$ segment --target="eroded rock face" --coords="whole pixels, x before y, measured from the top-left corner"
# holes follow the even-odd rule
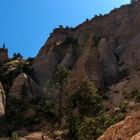
[[[139,26],[140,20],[138,20],[140,17],[139,11],[140,7],[140,1],[138,1],[132,5],[126,5],[116,10],[111,11],[110,14],[102,16],[98,16],[92,19],[81,24],[75,28],[61,28],[55,29],[46,42],[44,46],[39,52],[32,66],[35,72],[35,76],[39,84],[43,89],[46,92],[47,89],[45,88],[48,81],[52,75],[54,69],[58,64],[62,64],[66,66],[71,68],[73,72],[78,74],[77,77],[89,77],[90,80],[97,81],[99,77],[94,77],[98,73],[102,73],[101,78],[103,83],[108,86],[116,83],[119,79],[118,70],[123,69],[127,70],[131,74],[137,74],[139,67],[140,60],[139,59],[139,34],[140,30]],[[70,42],[67,46],[63,46],[63,42],[70,37],[75,38],[78,42],[74,49]],[[95,48],[93,47],[97,47],[98,52],[94,51],[90,48]],[[99,65],[103,66],[101,70],[97,70]],[[100,37],[101,39],[97,46],[97,41]],[[99,52],[100,63],[97,57]],[[75,71],[81,70],[81,74]],[[89,49],[90,54],[87,55],[88,49]],[[81,67],[86,63],[86,66]],[[59,45],[62,47],[55,47]],[[76,59],[74,55],[76,52],[76,57]],[[97,73],[95,74],[88,74],[90,73]]]
[[[5,135],[6,134],[8,129],[7,130],[7,126],[5,118],[5,108],[6,100],[5,93],[2,86],[1,81],[0,84],[0,137]]]
[[[140,1],[138,1],[132,5],[126,5],[116,10],[112,10],[109,14],[102,16],[98,16],[92,19],[81,24],[75,28],[63,28],[55,29],[39,52],[32,66],[35,72],[35,76],[39,84],[42,88],[44,92],[47,92],[46,86],[48,81],[52,76],[54,70],[57,65],[60,64],[70,68],[72,71],[72,80],[78,80],[88,79],[93,81],[99,88],[105,85],[110,89],[111,84],[114,89],[109,92],[111,100],[115,105],[119,103],[118,100],[122,99],[122,95],[117,93],[118,91],[118,87],[122,87],[121,88],[118,93],[122,93],[121,89],[130,91],[134,87],[139,88],[140,80],[132,77],[136,77],[139,75],[140,57],[139,58],[140,50],[140,27],[139,29],[140,21]],[[77,40],[77,44],[73,48],[72,42],[65,46],[63,44],[69,36]],[[120,73],[124,76],[120,78]],[[123,79],[125,80],[125,82],[119,81]],[[118,101],[116,103],[116,97]],[[126,77],[127,71],[128,75]],[[129,80],[125,79],[129,78]]]
[[[68,68],[72,69],[74,65],[75,61],[75,58],[73,53],[73,49],[72,45],[71,45],[68,50],[65,57],[64,58],[61,63],[62,65]]]
[[[42,96],[42,92],[40,88],[29,76],[24,73],[23,73],[21,74],[14,80],[13,85],[10,90],[9,93],[10,96],[15,96],[17,98],[21,98],[21,95],[23,91],[26,92],[22,94],[25,94],[30,98],[38,96]]]
[[[136,112],[129,116],[124,120],[112,126],[106,130],[106,132],[97,140],[138,140],[140,138],[139,135],[140,129],[140,125],[138,125],[140,122],[140,111]]]
[[[105,85],[109,85],[117,82],[118,76],[118,68],[116,59],[109,45],[109,44],[105,38],[104,38],[100,40],[98,47],[98,51],[100,56],[100,60],[102,67],[103,71],[103,75],[104,83]]]
[[[140,140],[140,132],[139,132],[134,136],[129,140]]]
[[[140,38],[140,33],[138,34],[132,38],[127,46],[127,47],[120,58],[120,62],[121,60],[124,64],[123,67],[128,70],[129,74],[132,74],[137,73],[137,72],[140,68],[140,56],[139,58],[140,50],[140,46],[139,48],[140,44],[140,40],[139,42]]]
[[[65,28],[55,29],[46,42],[44,46],[40,51],[37,56],[34,62],[33,67],[35,71],[36,78],[41,86],[45,87],[47,81],[51,75],[54,68],[57,64],[66,63],[71,66],[73,62],[73,57],[69,48],[66,56],[67,50],[63,45],[59,52],[58,49],[54,48],[54,44],[60,44],[64,42],[70,36],[74,38],[78,41],[78,45],[75,47],[79,46],[83,49],[82,47],[85,47],[88,39],[91,34],[96,38],[105,38],[110,41],[101,40],[99,44],[101,44],[100,50],[100,54],[104,61],[103,65],[104,69],[104,78],[107,85],[116,82],[117,69],[116,60],[114,60],[114,52],[117,57],[119,63],[124,64],[125,69],[130,69],[138,63],[139,65],[139,34],[140,30],[139,26],[140,22],[140,16],[139,12],[140,6],[140,1],[138,1],[132,5],[126,5],[116,10],[112,10],[109,14],[102,16],[98,16],[92,19],[81,24],[75,28],[71,29]],[[65,56],[64,54],[63,57],[60,56],[60,52],[65,52]],[[78,56],[78,59],[80,59],[81,56]]]
[[[31,133],[26,136],[20,139],[23,140],[52,140],[46,135],[45,135],[41,132],[33,132],[35,133]]]
[[[44,88],[44,92],[45,90],[45,89],[47,82],[50,78],[51,77],[55,67],[61,62],[62,58],[61,59],[62,55],[61,53],[62,49],[61,46],[52,46],[48,48],[44,47],[43,50],[44,52],[40,54],[41,55],[37,57],[34,64],[33,63],[32,67],[34,70],[36,78],[40,86]]]
[[[1,115],[5,114],[5,110],[4,107],[6,103],[6,99],[4,91],[1,83],[0,84],[0,115]]]
[[[73,80],[79,80],[88,79],[94,82],[97,87],[101,87],[101,82],[102,78],[101,67],[99,59],[99,55],[96,48],[95,48],[94,44],[93,39],[90,38],[94,38],[92,37],[94,36],[90,37],[87,43],[84,52],[83,50],[83,55],[80,57],[78,59],[74,66],[72,76],[73,76]]]

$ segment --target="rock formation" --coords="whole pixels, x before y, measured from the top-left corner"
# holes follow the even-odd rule
[[[73,49],[72,45],[71,45],[68,50],[66,55],[62,61],[61,64],[68,68],[72,69],[74,65],[75,61],[75,58],[73,53]]]
[[[36,133],[32,133],[20,139],[23,140],[51,140],[49,137],[40,132],[34,132]]]
[[[8,49],[5,49],[5,44],[3,44],[3,48],[0,48],[0,63],[1,63],[8,60]]]
[[[10,96],[15,96],[17,98],[21,98],[21,95],[24,90],[26,92],[22,94],[26,94],[25,97],[26,95],[30,98],[36,97],[39,96],[37,97],[41,96],[40,97],[42,96],[42,92],[40,88],[29,76],[24,73],[21,74],[15,79],[11,88],[9,92]]]
[[[131,138],[130,140],[139,140],[140,138],[140,132],[138,133]]]
[[[81,81],[85,79],[89,79],[89,80],[93,81],[98,88],[101,87],[102,79],[101,66],[99,60],[99,55],[97,51],[97,50],[94,45],[93,36],[90,36],[86,44],[84,50],[83,48],[83,52],[81,56],[79,56],[79,57],[75,63],[75,64],[72,71],[72,81]]]
[[[42,50],[46,52],[43,52],[40,56],[35,59],[35,62],[32,67],[34,70],[36,78],[40,86],[41,85],[44,89],[45,92],[45,89],[47,82],[51,76],[54,70],[54,69],[57,65],[58,64],[60,63],[61,57],[61,50],[62,50],[60,46],[52,46],[48,49],[45,48]]]
[[[81,24],[75,28],[59,28],[55,29],[39,52],[34,61],[32,67],[35,73],[35,77],[38,83],[42,88],[44,92],[47,92],[46,86],[52,75],[55,68],[59,63],[67,67],[71,68],[73,77],[72,79],[79,80],[85,78],[94,81],[97,87],[109,86],[116,83],[124,77],[128,73],[132,75],[137,75],[139,68],[139,34],[140,30],[138,26],[140,22],[138,19],[140,18],[139,9],[140,5],[140,1],[137,1],[135,4],[122,6],[120,9],[112,10],[108,15],[98,16],[88,21]],[[77,44],[73,45],[72,39],[76,40]],[[69,40],[68,44],[64,43]],[[71,38],[71,40],[68,39]]]
[[[136,112],[129,116],[124,120],[112,126],[106,130],[106,132],[97,140],[139,140],[140,136],[140,126],[138,125],[140,122],[140,111]]]
[[[118,76],[118,71],[117,62],[115,57],[112,51],[109,46],[109,43],[105,40],[107,39],[101,39],[98,46],[98,50],[100,57],[100,61],[102,65],[103,73],[104,84],[107,85],[109,85],[117,82]]]
[[[4,108],[6,107],[4,107],[6,103],[6,99],[4,91],[1,83],[0,84],[0,115],[6,114],[5,113],[5,109]]]
[[[5,93],[3,89],[1,82],[0,85],[0,137],[5,135],[7,132],[7,126],[5,118],[5,110],[6,100]]]

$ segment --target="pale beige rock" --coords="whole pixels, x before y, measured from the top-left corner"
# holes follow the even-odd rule
[[[8,131],[6,122],[5,117],[5,111],[6,99],[4,90],[2,85],[0,81],[0,137],[7,133],[7,129]]]
[[[108,85],[116,83],[118,79],[118,65],[121,65],[121,68],[128,69],[128,71],[132,73],[132,70],[137,76],[137,72],[139,68],[139,34],[140,30],[139,26],[140,22],[140,16],[139,11],[140,7],[140,3],[139,1],[132,6],[130,5],[123,6],[116,10],[111,11],[110,14],[102,16],[98,16],[92,19],[81,24],[75,28],[71,29],[63,29],[65,28],[55,29],[54,31],[50,36],[44,46],[40,51],[35,59],[34,63],[32,67],[34,68],[35,72],[35,76],[38,81],[39,85],[41,85],[45,92],[47,92],[45,87],[46,87],[47,82],[51,76],[54,69],[57,64],[65,64],[70,65],[74,64],[74,69],[76,66],[78,61],[85,61],[79,59],[85,59],[84,53],[86,47],[89,46],[87,42],[90,44],[94,45],[94,43],[92,44],[93,37],[98,38],[102,38],[99,44],[99,51],[103,61],[104,61],[103,66],[104,67],[102,71],[104,77],[102,80]],[[71,51],[67,51],[67,49],[63,46],[61,46],[67,37],[72,37],[78,41],[78,45],[73,50],[74,54],[78,52],[77,58],[73,61],[73,57]],[[53,46],[59,44],[62,48],[62,49]],[[105,41],[103,38],[105,38],[110,41]],[[116,62],[115,54],[118,62]],[[92,39],[89,41],[89,36]],[[100,43],[102,47],[100,47]]]
[[[59,47],[52,46],[48,49],[50,50],[45,50],[48,48],[44,48],[44,52],[45,51],[49,52],[47,54],[43,53],[38,57],[36,59],[33,65],[32,66],[32,67],[34,70],[35,75],[37,80],[38,80],[39,85],[43,88],[44,92],[46,92],[46,89],[45,88],[48,81],[50,77],[51,77],[55,67],[60,63],[61,57],[60,52],[61,54],[61,47],[57,46]]]
[[[2,85],[0,81],[0,115],[4,115],[5,114],[5,110],[6,98],[4,90]]]
[[[83,51],[83,55],[80,57],[79,58],[76,63],[73,70],[72,77],[73,75],[73,80],[79,80],[88,79],[94,82],[97,87],[100,87],[101,85],[102,74],[101,71],[101,66],[99,60],[99,56],[97,50],[94,45],[93,39],[90,38],[92,37],[90,37],[87,43],[85,50]]]
[[[42,87],[43,91],[47,93],[46,84],[47,86],[48,81],[51,77],[54,69],[58,64],[63,64],[72,67],[72,71],[73,79],[77,80],[81,80],[85,78],[89,78],[89,79],[94,81],[98,85],[102,85],[102,83],[109,85],[116,84],[120,78],[118,74],[118,70],[126,70],[129,74],[137,76],[139,75],[140,63],[140,56],[139,58],[140,50],[140,40],[140,27],[139,29],[140,21],[140,0],[136,4],[130,5],[126,5],[116,10],[112,10],[109,14],[102,16],[98,16],[77,26],[76,28],[70,29],[66,29],[62,28],[58,29],[55,29],[46,42],[44,46],[40,51],[35,59],[34,63],[32,66],[35,71],[35,76],[40,86]],[[72,37],[77,40],[78,43],[72,51],[70,46],[68,50],[63,46],[61,46],[67,37]],[[91,47],[94,46],[93,38],[102,38],[98,44],[98,50],[100,55],[101,61],[100,65],[98,58],[98,53]],[[116,92],[112,97],[116,97],[117,95],[117,100],[121,99],[121,96],[118,96]],[[135,87],[138,87],[138,78],[135,85],[132,81],[132,77],[131,82]],[[73,54],[77,54],[75,60],[73,60]],[[101,63],[102,64],[102,70],[100,68]],[[132,87],[129,83],[128,86]],[[117,56],[117,61],[115,60]]]
[[[31,133],[26,136],[20,139],[23,140],[50,140],[52,139],[48,138],[48,136],[43,134],[42,132],[33,132],[35,133]]]

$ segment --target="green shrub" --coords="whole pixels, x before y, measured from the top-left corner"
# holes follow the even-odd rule
[[[133,4],[137,1],[135,0],[131,0],[130,3]]]
[[[134,102],[139,103],[140,101],[140,89],[136,89],[130,92],[129,93],[124,91],[123,96],[124,94],[125,99],[129,100],[130,101],[136,101]]]
[[[31,62],[31,60],[30,59],[24,60],[23,59],[19,60],[18,59],[16,60],[10,60],[7,62],[0,64],[0,79],[2,83],[3,84],[6,91],[7,92],[8,92],[13,83],[13,81],[19,74],[24,73],[25,73],[33,77],[34,79],[34,73],[33,69],[30,68]]]
[[[20,139],[17,133],[15,132],[13,132],[12,135],[12,140],[20,140]]]
[[[45,103],[45,104],[42,109],[44,113],[45,113],[49,120],[50,118],[51,120],[58,117],[58,105],[54,103],[55,102],[51,100],[47,100]]]
[[[9,123],[14,122],[15,124],[22,125],[22,124],[24,121],[24,117],[22,113],[25,109],[25,107],[23,103],[21,102],[23,101],[13,96],[10,96],[8,99],[7,104],[8,102],[7,107],[7,115],[6,113],[7,117],[7,120]]]
[[[93,118],[89,118],[85,117],[81,123],[77,123],[76,121],[77,132],[76,137],[80,140],[86,140],[84,139],[89,140],[96,139],[97,137],[100,133],[101,132],[97,131],[98,126],[97,121]]]
[[[94,87],[94,83],[88,80],[83,80],[80,84],[79,88],[77,88],[77,89],[73,94],[71,98],[72,104],[73,104],[73,108],[77,108],[78,107],[80,111],[81,116],[87,115],[86,116],[95,114],[99,112],[102,106],[101,99],[101,98],[97,92],[97,90],[95,86]]]
[[[1,138],[0,139],[1,140],[9,140],[9,138],[5,137]]]
[[[71,117],[69,128],[70,128],[70,134],[73,139],[84,140],[95,140],[106,131],[106,129],[117,122],[118,122],[122,120],[126,117],[126,109],[125,111],[126,106],[123,104],[122,106],[121,104],[117,111],[116,110],[113,112],[108,112],[102,108],[101,107],[100,112],[97,113],[96,116],[84,116],[79,118],[77,117]]]
[[[70,130],[71,134],[74,139],[83,140],[95,140],[110,126],[115,123],[115,119],[108,114],[104,112],[100,113],[99,112],[98,116],[94,117],[84,117],[81,119],[75,118],[77,119],[73,119],[73,123],[71,125]]]

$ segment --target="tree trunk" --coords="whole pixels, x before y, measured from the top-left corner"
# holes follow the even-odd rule
[[[58,117],[59,121],[58,119],[59,123],[58,121],[60,127],[61,123],[61,119],[62,111],[62,98],[63,86],[62,81],[60,85],[59,98],[59,119]]]

